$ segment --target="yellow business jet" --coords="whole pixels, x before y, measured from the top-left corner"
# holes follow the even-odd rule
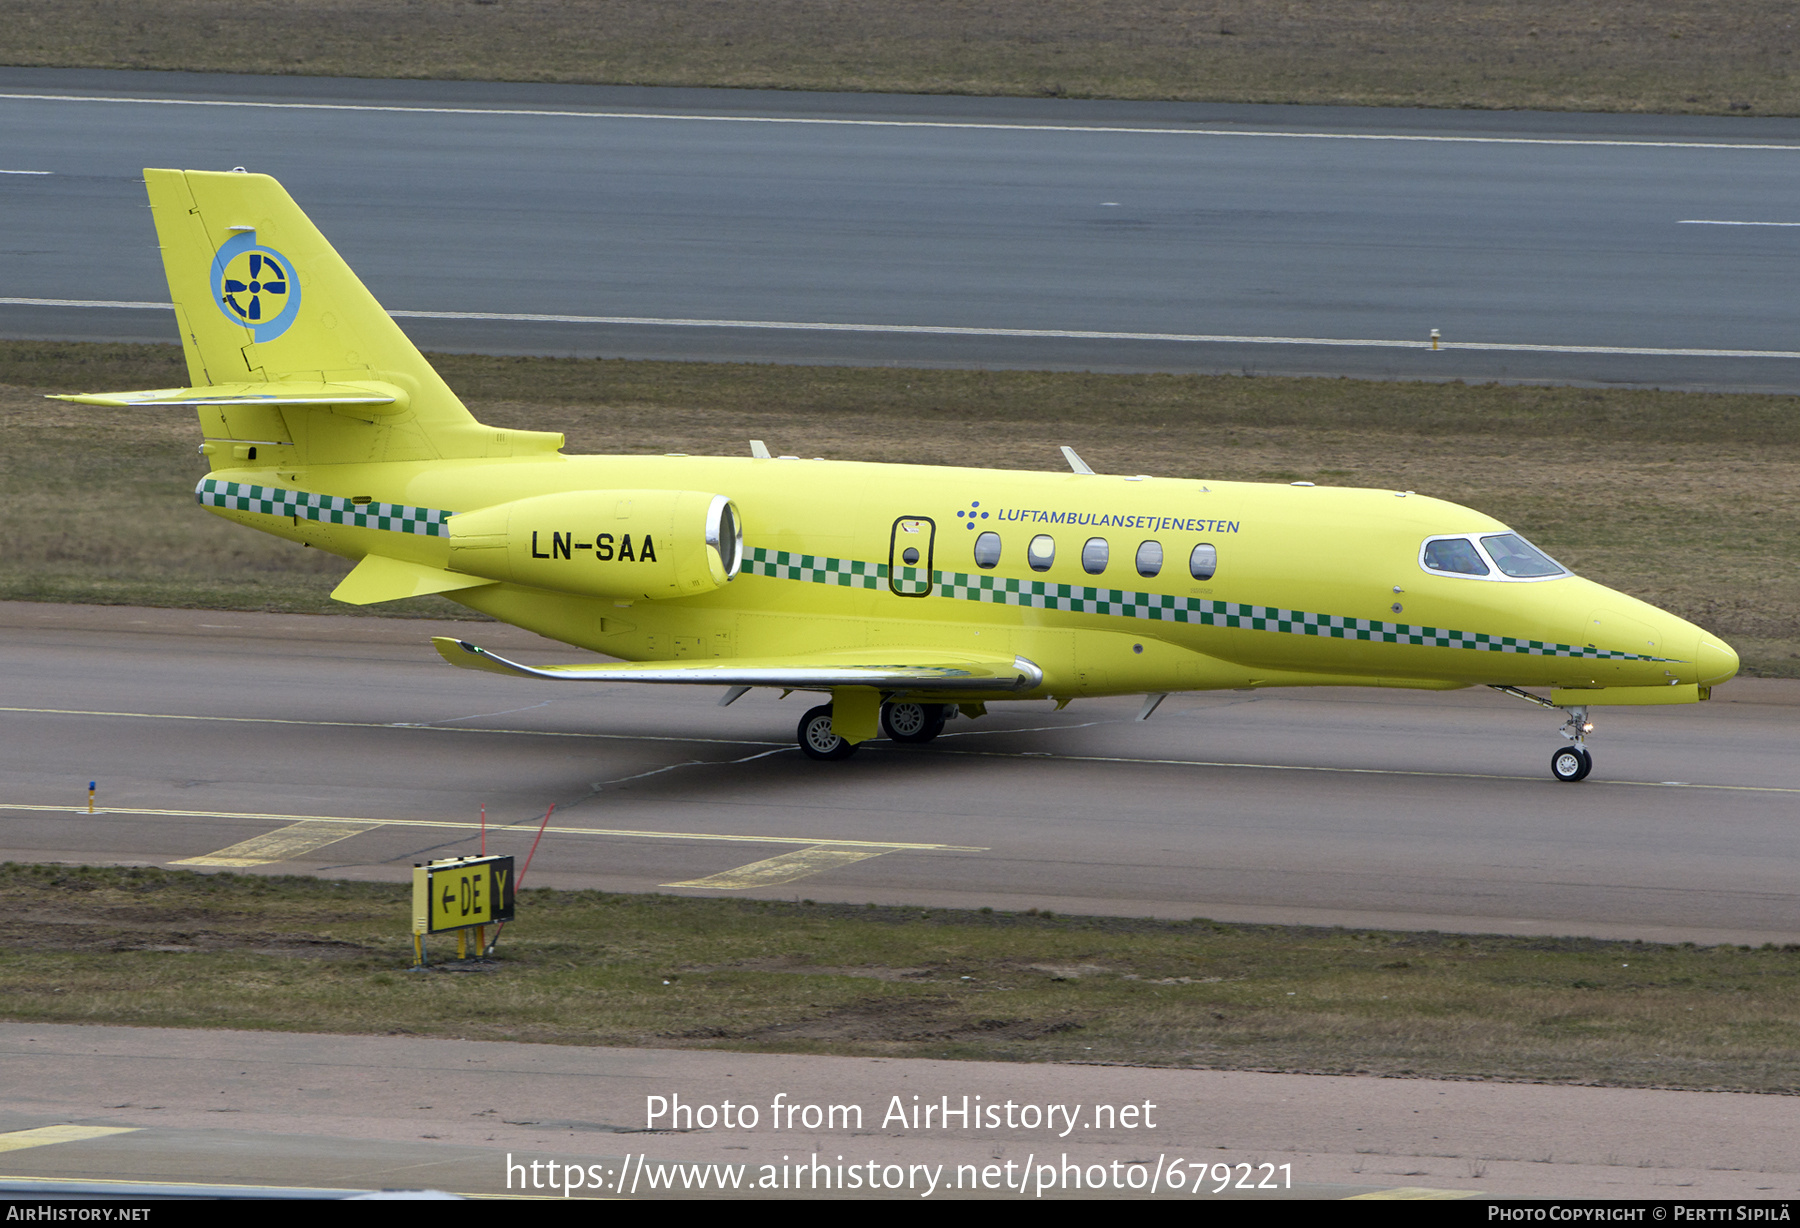
[[[1409,492],[1097,475],[1066,447],[1067,474],[832,462],[774,455],[754,440],[747,457],[563,456],[561,436],[479,424],[278,183],[265,175],[150,169],[144,173],[193,387],[65,398],[89,404],[189,406],[198,410],[211,470],[194,492],[201,506],[244,525],[358,560],[333,597],[361,605],[430,593],[620,662],[531,668],[453,638],[433,642],[451,665],[526,678],[725,686],[724,704],[757,686],[828,694],[798,725],[799,748],[814,759],[842,759],[869,738],[927,743],[952,716],[979,717],[993,701],[1143,694],[1146,719],[1167,692],[1322,685],[1450,689],[1483,684],[1567,714],[1552,774],[1576,782],[1591,771],[1589,710],[1598,705],[1694,703],[1737,671],[1738,656],[1716,636],[1652,606],[1574,575],[1506,526],[1477,511]]]

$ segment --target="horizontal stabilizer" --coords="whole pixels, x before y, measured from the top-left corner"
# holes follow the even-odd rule
[[[935,659],[927,652],[878,650],[853,655],[839,654],[783,659],[763,658],[530,667],[504,659],[466,641],[436,636],[432,642],[444,659],[457,667],[510,675],[554,680],[636,682],[738,686],[777,686],[798,689],[862,686],[893,690],[989,692],[1033,690],[1043,682],[1042,669],[1024,657]]]
[[[371,554],[365,557],[332,592],[332,599],[349,604],[363,605],[468,588],[488,584],[492,581],[378,555]]]
[[[52,396],[56,399],[97,406],[126,408],[140,406],[199,408],[230,405],[315,406],[352,405],[380,408],[379,413],[403,413],[409,400],[404,389],[379,381],[344,383],[278,381],[273,382],[215,385],[204,387]]]

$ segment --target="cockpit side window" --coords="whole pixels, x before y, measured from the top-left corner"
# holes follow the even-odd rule
[[[1566,574],[1566,570],[1517,534],[1483,536],[1481,540],[1489,556],[1504,574],[1513,578],[1536,578]]]
[[[1490,574],[1490,568],[1472,542],[1465,538],[1453,537],[1430,541],[1423,547],[1422,560],[1425,567],[1431,570],[1471,576],[1486,576]]]

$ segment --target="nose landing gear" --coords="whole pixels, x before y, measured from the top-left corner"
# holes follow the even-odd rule
[[[1557,749],[1552,756],[1551,771],[1555,779],[1567,783],[1580,782],[1592,772],[1594,758],[1585,744],[1585,736],[1595,728],[1588,718],[1588,709],[1585,705],[1563,708],[1546,699],[1512,686],[1493,685],[1493,689],[1512,695],[1542,707],[1555,709],[1564,712],[1567,718],[1558,732],[1571,744]]]
[[[1556,751],[1552,758],[1552,774],[1560,781],[1571,783],[1584,779],[1592,771],[1593,759],[1585,744],[1585,735],[1594,728],[1587,718],[1588,710],[1584,705],[1565,709],[1569,716],[1559,731],[1571,744]]]

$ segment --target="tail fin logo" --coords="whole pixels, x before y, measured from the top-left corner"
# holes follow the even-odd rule
[[[290,260],[281,253],[257,242],[255,231],[243,231],[221,245],[212,263],[211,282],[213,296],[222,313],[235,323],[250,328],[257,343],[271,341],[283,334],[293,323],[300,307],[301,287]]]

